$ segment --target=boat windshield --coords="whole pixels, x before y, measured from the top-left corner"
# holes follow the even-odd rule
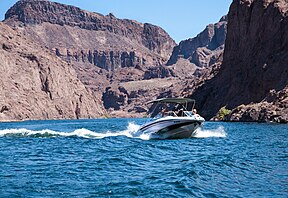
[[[167,98],[163,99],[160,99],[149,102],[149,103],[153,103],[152,108],[151,106],[152,111],[150,113],[150,118],[157,118],[169,116],[178,117],[190,117],[194,115],[196,113],[193,113],[194,108],[195,104],[195,100],[190,99],[186,98]]]

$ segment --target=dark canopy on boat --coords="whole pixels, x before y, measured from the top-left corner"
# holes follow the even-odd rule
[[[195,101],[194,99],[186,98],[160,98],[162,99],[158,99],[148,102],[148,104],[151,103],[174,103],[183,104],[192,102],[196,102]]]

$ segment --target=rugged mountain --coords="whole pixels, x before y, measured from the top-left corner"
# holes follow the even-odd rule
[[[136,21],[125,19],[118,19],[112,14],[105,16],[98,13],[85,11],[73,6],[56,3],[45,0],[20,0],[11,8],[7,12],[5,16],[5,23],[15,28],[21,29],[27,35],[42,45],[50,48],[59,56],[67,60],[72,60],[91,63],[106,70],[114,70],[124,67],[149,66],[155,66],[163,64],[169,57],[175,44],[174,40],[161,28],[151,24],[145,23],[143,24]]]
[[[104,101],[105,107],[112,112],[121,111],[121,116],[129,116],[134,113],[139,114],[143,111],[131,106],[138,106],[138,103],[143,107],[146,99],[149,100],[155,98],[159,93],[158,88],[152,91],[155,94],[148,99],[142,95],[138,95],[143,101],[135,103],[130,96],[136,97],[135,94],[125,96],[132,103],[120,103],[120,108],[116,107],[112,101],[117,101],[121,94],[117,91],[123,84],[133,81],[139,89],[136,93],[144,93],[141,86],[139,87],[139,82],[154,78],[165,78],[174,76],[171,69],[162,66],[169,58],[176,43],[163,29],[154,25],[146,23],[142,23],[132,20],[116,18],[112,13],[105,16],[101,14],[82,10],[76,7],[42,0],[20,0],[11,8],[6,13],[4,23],[21,32],[27,37],[49,49],[56,55],[72,65],[76,71],[79,78],[85,86],[101,97]],[[131,113],[131,108],[134,109]]]
[[[85,87],[77,77],[75,70],[70,65],[53,54],[47,49],[39,45],[25,36],[20,32],[13,30],[7,25],[0,23],[0,120],[3,121],[35,119],[94,118],[104,116],[105,112],[101,101],[88,90]]]
[[[222,66],[217,75],[201,84],[190,97],[196,98],[198,102],[198,107],[206,118],[210,118],[215,115],[220,108],[224,106],[229,109],[239,108],[231,112],[239,115],[230,116],[231,120],[254,120],[265,121],[269,120],[279,122],[287,122],[287,99],[288,95],[287,91],[288,77],[288,19],[287,14],[288,8],[288,4],[286,0],[234,0],[229,10],[228,19],[227,34]],[[253,108],[257,112],[261,111],[261,115],[253,116],[253,119],[246,119],[245,116]],[[275,92],[273,101],[269,96]],[[267,115],[272,111],[273,116]]]
[[[185,64],[182,59],[186,59],[192,64],[187,64],[186,60],[186,65],[191,68],[194,68],[194,72],[208,67],[215,63],[219,58],[223,52],[227,30],[227,16],[223,16],[219,22],[214,24],[210,24],[200,33],[196,37],[192,38],[182,41],[178,45],[174,47],[172,54],[166,65],[173,65],[176,67],[183,67]],[[197,75],[197,72],[194,74]]]

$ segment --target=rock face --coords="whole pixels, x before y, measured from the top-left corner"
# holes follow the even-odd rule
[[[39,119],[95,118],[103,116],[105,111],[100,100],[93,96],[91,92],[87,90],[77,77],[75,70],[69,65],[54,55],[47,49],[38,45],[30,39],[28,39],[19,32],[13,30],[7,25],[0,23],[0,114],[0,121],[7,121],[16,120]]]
[[[147,23],[143,24],[132,20],[124,19],[118,19],[112,14],[105,16],[101,14],[85,11],[76,7],[42,0],[19,0],[13,7],[9,9],[5,16],[5,23],[16,28],[24,27],[23,31],[42,45],[47,46],[55,52],[59,56],[67,60],[72,60],[85,62],[89,62],[101,68],[108,70],[114,70],[118,68],[125,67],[160,65],[167,61],[175,44],[174,40],[161,28]]]
[[[215,115],[220,108],[224,106],[229,109],[233,109],[241,105],[241,111],[243,115],[252,108],[243,106],[254,104],[257,112],[261,106],[261,111],[271,111],[268,103],[278,108],[277,115],[281,117],[278,113],[286,109],[283,114],[287,113],[286,99],[287,95],[288,67],[288,18],[287,16],[288,6],[287,0],[234,0],[230,8],[228,19],[227,35],[223,60],[223,63],[219,72],[215,77],[207,81],[195,91],[191,97],[196,98],[201,112],[206,118],[210,118]],[[267,98],[271,92],[276,92],[276,97],[274,101],[267,102]],[[267,116],[264,120],[274,120],[275,117]],[[252,120],[263,119],[256,115]],[[243,116],[239,115],[245,120]]]
[[[286,88],[278,92],[274,91],[276,90],[271,90],[269,94],[264,100],[259,103],[254,103],[246,105],[242,105],[234,109],[228,116],[224,118],[224,120],[231,121],[239,121],[266,122],[287,123],[288,121],[288,85]]]
[[[135,81],[123,82],[117,85],[115,84],[107,87],[103,94],[102,100],[104,101],[104,105],[106,109],[114,109],[111,112],[111,116],[116,117],[122,117],[123,115],[126,117],[134,117],[145,116],[148,110],[147,102],[152,100],[159,96],[159,92],[163,97],[172,97],[177,95],[173,92],[174,88],[182,81],[175,78],[153,78],[155,79],[141,80]],[[174,89],[178,91],[181,89]]]
[[[219,22],[214,24],[210,24],[206,27],[204,31],[197,35],[197,37],[188,39],[180,42],[180,44],[173,48],[173,52],[167,64],[168,65],[172,65],[178,63],[182,59],[186,59],[195,66],[199,68],[204,68],[208,67],[216,62],[219,57],[223,52],[226,37],[227,27],[227,16],[223,16]]]
[[[125,105],[126,103],[127,105],[127,91],[122,87],[118,87],[118,90],[114,90],[110,88],[112,87],[107,87],[105,92],[104,93],[102,97],[102,99],[104,102],[104,107],[107,109],[111,108],[114,110],[120,110],[120,107]]]
[[[113,14],[103,15],[82,10],[76,7],[42,0],[20,0],[11,8],[6,13],[4,23],[21,32],[28,38],[32,39],[40,45],[49,49],[56,55],[70,64],[75,69],[80,80],[88,89],[92,90],[94,95],[100,96],[106,109],[110,109],[111,112],[122,111],[121,116],[128,116],[134,112],[137,114],[143,112],[144,102],[148,98],[142,98],[142,102],[138,102],[134,104],[134,100],[129,100],[130,94],[122,93],[118,88],[122,82],[138,81],[155,78],[164,78],[173,76],[173,72],[169,69],[162,66],[169,58],[176,43],[163,29],[154,25],[126,19],[118,19]],[[154,90],[154,95],[150,94],[151,100],[157,96],[157,90]],[[143,97],[141,87],[139,87],[139,96]],[[132,107],[133,105],[138,107],[136,108]]]

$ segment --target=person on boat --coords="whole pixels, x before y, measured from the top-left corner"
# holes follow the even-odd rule
[[[168,107],[166,103],[165,105],[164,103],[162,113],[162,117],[167,116],[169,113]]]
[[[177,115],[178,116],[183,116],[184,109],[182,108],[178,110]]]
[[[198,116],[200,115],[198,113],[197,115],[197,110],[195,109],[193,109],[192,112],[193,115]]]

